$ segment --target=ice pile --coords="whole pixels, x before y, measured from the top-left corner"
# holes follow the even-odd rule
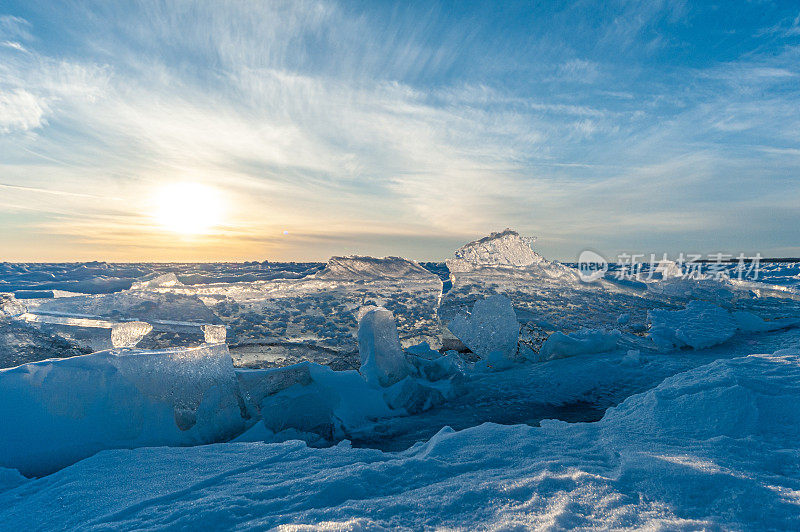
[[[132,283],[131,288],[133,290],[139,290],[155,288],[164,288],[184,286],[179,280],[174,272],[169,272],[163,274],[155,273],[145,276],[139,280]]]
[[[0,446],[0,466],[14,468],[27,475],[44,475],[88,456],[102,449],[166,445],[194,445],[226,440],[244,429],[235,373],[225,344],[188,349],[173,349],[160,351],[112,350],[71,358],[38,362],[0,371],[0,416],[4,425]]]
[[[456,332],[469,308],[481,301],[500,295],[511,300],[516,320],[522,325],[519,331],[520,356],[527,359],[540,360],[586,352],[595,347],[606,350],[610,341],[593,342],[569,335],[581,335],[583,329],[611,330],[619,327],[616,318],[625,313],[628,317],[625,328],[632,331],[645,328],[647,309],[654,306],[640,296],[647,291],[643,286],[637,291],[618,287],[603,281],[591,283],[582,282],[576,269],[544,258],[530,248],[531,240],[507,229],[465,245],[454,253],[457,258],[446,261],[451,270],[452,287],[442,298],[438,313],[443,323],[456,323],[447,327],[471,349],[470,343],[461,338],[465,332]],[[545,354],[539,354],[543,344],[552,334],[556,334]]]
[[[45,332],[58,335],[78,349],[91,352],[121,346],[131,347],[137,344],[122,338],[123,331],[133,332],[129,323],[136,322],[150,324],[154,334],[143,331],[138,335],[147,348],[154,349],[178,346],[198,345],[202,343],[204,325],[221,325],[222,321],[201,301],[194,295],[184,294],[160,293],[151,288],[138,288],[109,294],[83,295],[50,299],[33,299],[27,301],[27,312],[17,317]]]
[[[547,260],[533,250],[531,246],[535,238],[522,236],[511,228],[500,232],[495,232],[478,240],[466,244],[454,252],[455,258],[446,260],[447,266],[451,273],[454,288],[459,284],[473,282],[475,278],[491,278],[496,277],[537,279],[543,281],[550,279],[559,279],[565,282],[578,282],[579,278],[576,270],[565,266],[557,262]]]
[[[322,365],[306,362],[282,368],[255,370],[241,370],[237,372],[244,401],[251,419],[259,421],[235,441],[281,441],[287,439],[301,439],[312,445],[323,445],[360,435],[366,427],[380,419],[422,412],[440,404],[459,393],[458,385],[462,376],[461,365],[450,355],[442,355],[423,344],[404,352],[398,338],[394,317],[390,311],[375,306],[362,309],[358,332],[361,366],[358,372],[352,370],[336,371]]]
[[[547,262],[544,258],[532,250],[531,246],[536,237],[522,237],[517,232],[507,228],[501,232],[495,232],[484,238],[468,243],[455,252],[455,259],[450,259],[445,262],[451,272],[468,272],[480,268],[500,268],[509,267],[513,268],[526,267]]]
[[[676,278],[684,276],[684,272],[680,265],[679,265],[674,261],[665,259],[658,262],[655,272],[661,274],[661,280],[665,279]]]
[[[380,306],[392,311],[397,322],[401,344],[405,347],[425,341],[439,347],[439,326],[436,311],[442,289],[442,280],[415,262],[395,257],[380,258],[362,257],[333,257],[322,271],[298,280],[281,279],[269,282],[216,284],[192,287],[158,288],[157,291],[188,295],[195,294],[219,316],[226,325],[232,353],[238,365],[255,368],[291,364],[304,360],[313,360],[329,364],[338,369],[358,369],[357,343],[358,311],[365,306]]]
[[[455,395],[461,368],[452,358],[420,345],[407,355],[400,345],[394,315],[384,308],[368,307],[363,309],[358,334],[362,363],[361,370],[335,371],[325,366],[309,363],[269,370],[235,371],[224,338],[224,326],[206,326],[206,345],[196,348],[149,351],[131,348],[153,329],[147,322],[130,322],[114,325],[111,335],[116,349],[60,360],[47,360],[0,371],[0,416],[9,425],[0,438],[0,467],[13,467],[28,475],[47,474],[104,449],[159,445],[182,446],[225,441],[238,436],[241,441],[255,440],[270,441],[300,438],[312,444],[328,444],[346,438],[375,420],[424,411]]]
[[[220,319],[194,295],[163,293],[139,289],[106,294],[70,297],[30,301],[28,305],[28,313],[45,318],[49,317],[82,318],[116,321],[138,320],[147,322],[153,325],[161,324],[165,326],[187,324],[221,324]]]

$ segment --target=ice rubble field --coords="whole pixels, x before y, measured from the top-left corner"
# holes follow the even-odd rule
[[[540,257],[517,233],[507,230],[465,245],[446,263],[450,274],[445,290],[437,268],[397,258],[335,257],[325,266],[248,264],[234,274],[230,265],[183,265],[183,272],[160,265],[3,265],[0,304],[0,406],[0,524],[13,529],[93,528],[100,529],[313,527],[344,529],[451,527],[797,529],[800,519],[800,269],[796,263],[766,264],[760,282],[685,277],[668,265],[652,279],[582,283],[575,269]]]

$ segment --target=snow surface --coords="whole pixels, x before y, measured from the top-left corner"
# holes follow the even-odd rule
[[[652,390],[629,398],[596,423],[545,422],[541,427],[484,425],[457,432],[447,429],[406,451],[390,453],[341,445],[318,450],[295,441],[276,444],[234,443],[181,449],[163,448],[106,451],[42,479],[29,481],[0,493],[0,520],[10,528],[156,529],[263,528],[306,525],[330,529],[421,528],[436,527],[458,528],[745,529],[795,529],[800,526],[797,440],[800,433],[800,359],[796,352],[721,360],[667,379]]]

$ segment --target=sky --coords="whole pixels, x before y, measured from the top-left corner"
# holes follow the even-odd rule
[[[800,256],[800,5],[796,2],[577,1],[475,2],[333,2],[325,1],[91,2],[6,0],[0,6],[0,261],[159,261],[320,260],[341,254],[399,255],[421,260],[440,260],[467,241],[509,227],[538,238],[536,249],[548,257],[571,261],[585,248],[612,257],[620,253],[760,253],[765,256]]]

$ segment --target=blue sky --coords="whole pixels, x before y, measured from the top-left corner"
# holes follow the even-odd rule
[[[171,260],[324,259],[335,253],[398,254],[419,259],[442,259],[465,241],[508,226],[539,237],[537,249],[547,256],[570,260],[587,247],[612,257],[621,252],[742,252],[776,256],[800,256],[800,6],[795,2],[664,2],[644,2],[96,2],[3,2],[0,14],[0,260]],[[179,215],[188,208],[175,183],[202,186],[212,197],[187,214],[204,228],[196,234],[179,234],[157,212],[173,202]]]

